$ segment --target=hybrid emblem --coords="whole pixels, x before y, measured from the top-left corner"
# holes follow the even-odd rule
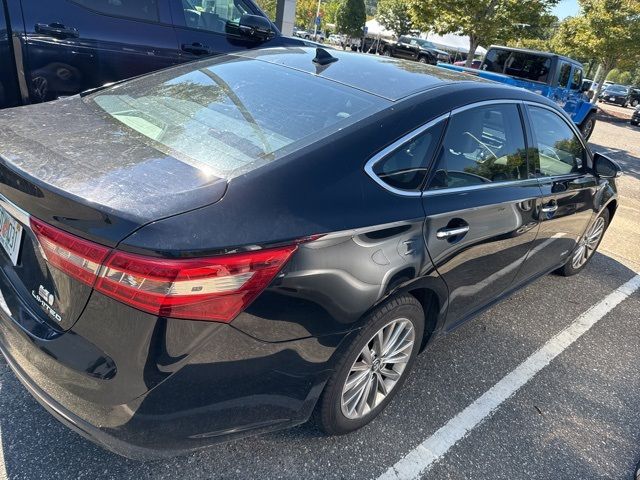
[[[59,322],[63,321],[61,317],[52,307],[54,303],[54,295],[47,290],[44,286],[40,285],[37,294],[35,290],[31,292],[33,297],[48,314],[57,321]]]

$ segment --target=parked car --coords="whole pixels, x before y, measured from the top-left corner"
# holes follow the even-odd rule
[[[386,40],[380,42],[378,48],[379,52],[384,55],[399,58],[407,59],[434,65],[439,61],[444,62],[449,62],[449,54],[445,51],[437,49],[433,43],[421,38],[406,36],[400,36],[397,42]]]
[[[84,0],[0,0],[0,108],[49,100],[78,93],[85,90],[205,56],[249,49],[260,46],[303,45],[301,40],[283,37],[252,0],[146,0],[124,1]]]
[[[589,89],[583,83],[583,69],[582,64],[570,58],[546,52],[501,46],[491,46],[488,50],[479,69],[467,69],[453,65],[439,65],[452,70],[461,71],[487,79],[526,89],[544,96],[554,101],[566,111],[581,131],[586,140],[590,137],[595,126],[597,109],[595,105],[591,104],[589,98],[584,92]]]
[[[427,66],[340,51],[297,47],[254,50],[181,65],[87,94],[0,112],[0,292],[0,349],[26,388],[59,420],[118,454],[143,458],[184,452],[229,439],[305,423],[315,409],[318,424],[329,434],[349,433],[373,420],[399,391],[423,346],[545,273],[577,274],[589,262],[617,208],[616,163],[590,150],[569,117],[552,101],[534,93]]]
[[[606,103],[611,103],[616,104],[623,107],[626,107],[629,101],[630,97],[630,88],[627,86],[613,84],[606,87],[601,93],[599,97],[599,100]]]
[[[630,122],[631,124],[637,126],[640,124],[640,106],[638,106],[633,113]]]
[[[634,108],[640,105],[640,88],[636,88],[632,87],[631,86],[629,95],[628,106],[630,106]]]
[[[480,66],[482,62],[482,60],[477,59],[473,59],[470,68],[476,69],[480,68]],[[453,63],[455,65],[464,67],[466,64],[466,60],[460,60],[462,61],[457,61]]]

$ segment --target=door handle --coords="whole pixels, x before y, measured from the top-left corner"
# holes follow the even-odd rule
[[[553,213],[557,211],[558,209],[558,204],[554,202],[546,205],[541,208],[541,211],[544,213]]]
[[[75,38],[79,37],[79,31],[75,28],[71,27],[67,27],[63,24],[55,22],[50,24],[38,23],[35,26],[35,32],[48,35],[55,37],[66,38]]]
[[[181,48],[183,51],[191,53],[197,55],[204,55],[211,54],[211,49],[207,46],[200,43],[195,42],[191,44],[182,44]]]
[[[439,229],[436,233],[436,238],[441,239],[446,239],[457,236],[465,234],[469,231],[469,225],[464,225],[466,226],[462,226],[450,228],[445,228]]]

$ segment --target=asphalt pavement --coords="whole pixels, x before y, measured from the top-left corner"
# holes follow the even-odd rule
[[[0,365],[0,478],[23,479],[137,478],[180,479],[297,479],[336,478],[375,479],[390,474],[400,479],[409,471],[402,459],[432,457],[428,463],[413,464],[418,474],[406,478],[451,479],[630,479],[640,456],[640,331],[640,293],[631,290],[616,304],[610,301],[624,284],[640,273],[640,130],[621,123],[598,122],[591,145],[621,162],[628,174],[620,179],[621,205],[597,255],[581,275],[569,278],[551,275],[541,279],[431,345],[424,351],[400,394],[376,421],[356,433],[340,437],[327,437],[308,424],[290,430],[224,444],[183,457],[145,463],[124,459],[100,449],[59,424],[33,400],[4,363]],[[535,371],[520,367],[550,348],[554,353]],[[560,350],[557,340],[577,326],[584,329]],[[435,438],[448,445],[437,455],[422,448]],[[478,399],[490,398],[496,403],[479,414]],[[505,379],[522,381],[513,392],[504,392]],[[585,318],[592,321],[585,330]]]

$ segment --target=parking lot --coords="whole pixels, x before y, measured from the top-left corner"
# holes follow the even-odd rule
[[[640,215],[640,130],[620,121],[599,122],[591,140],[592,147],[619,161],[627,174],[619,180],[621,205],[596,257],[584,272],[572,278],[546,276],[450,334],[432,343],[421,356],[402,393],[376,421],[359,431],[344,437],[325,437],[311,425],[221,445],[187,456],[145,463],[128,460],[106,452],[63,427],[35,402],[4,363],[0,367],[0,477],[13,479],[148,478],[187,479],[214,478],[449,478],[512,479],[519,478],[630,479],[635,464],[640,458],[640,354],[640,332],[640,294],[631,287],[613,292],[640,273],[640,233],[637,228]],[[572,340],[563,344],[556,335],[567,328]],[[553,352],[542,360],[534,355],[541,349]],[[598,304],[600,310],[581,317],[591,306]],[[574,329],[590,321],[587,329]]]

